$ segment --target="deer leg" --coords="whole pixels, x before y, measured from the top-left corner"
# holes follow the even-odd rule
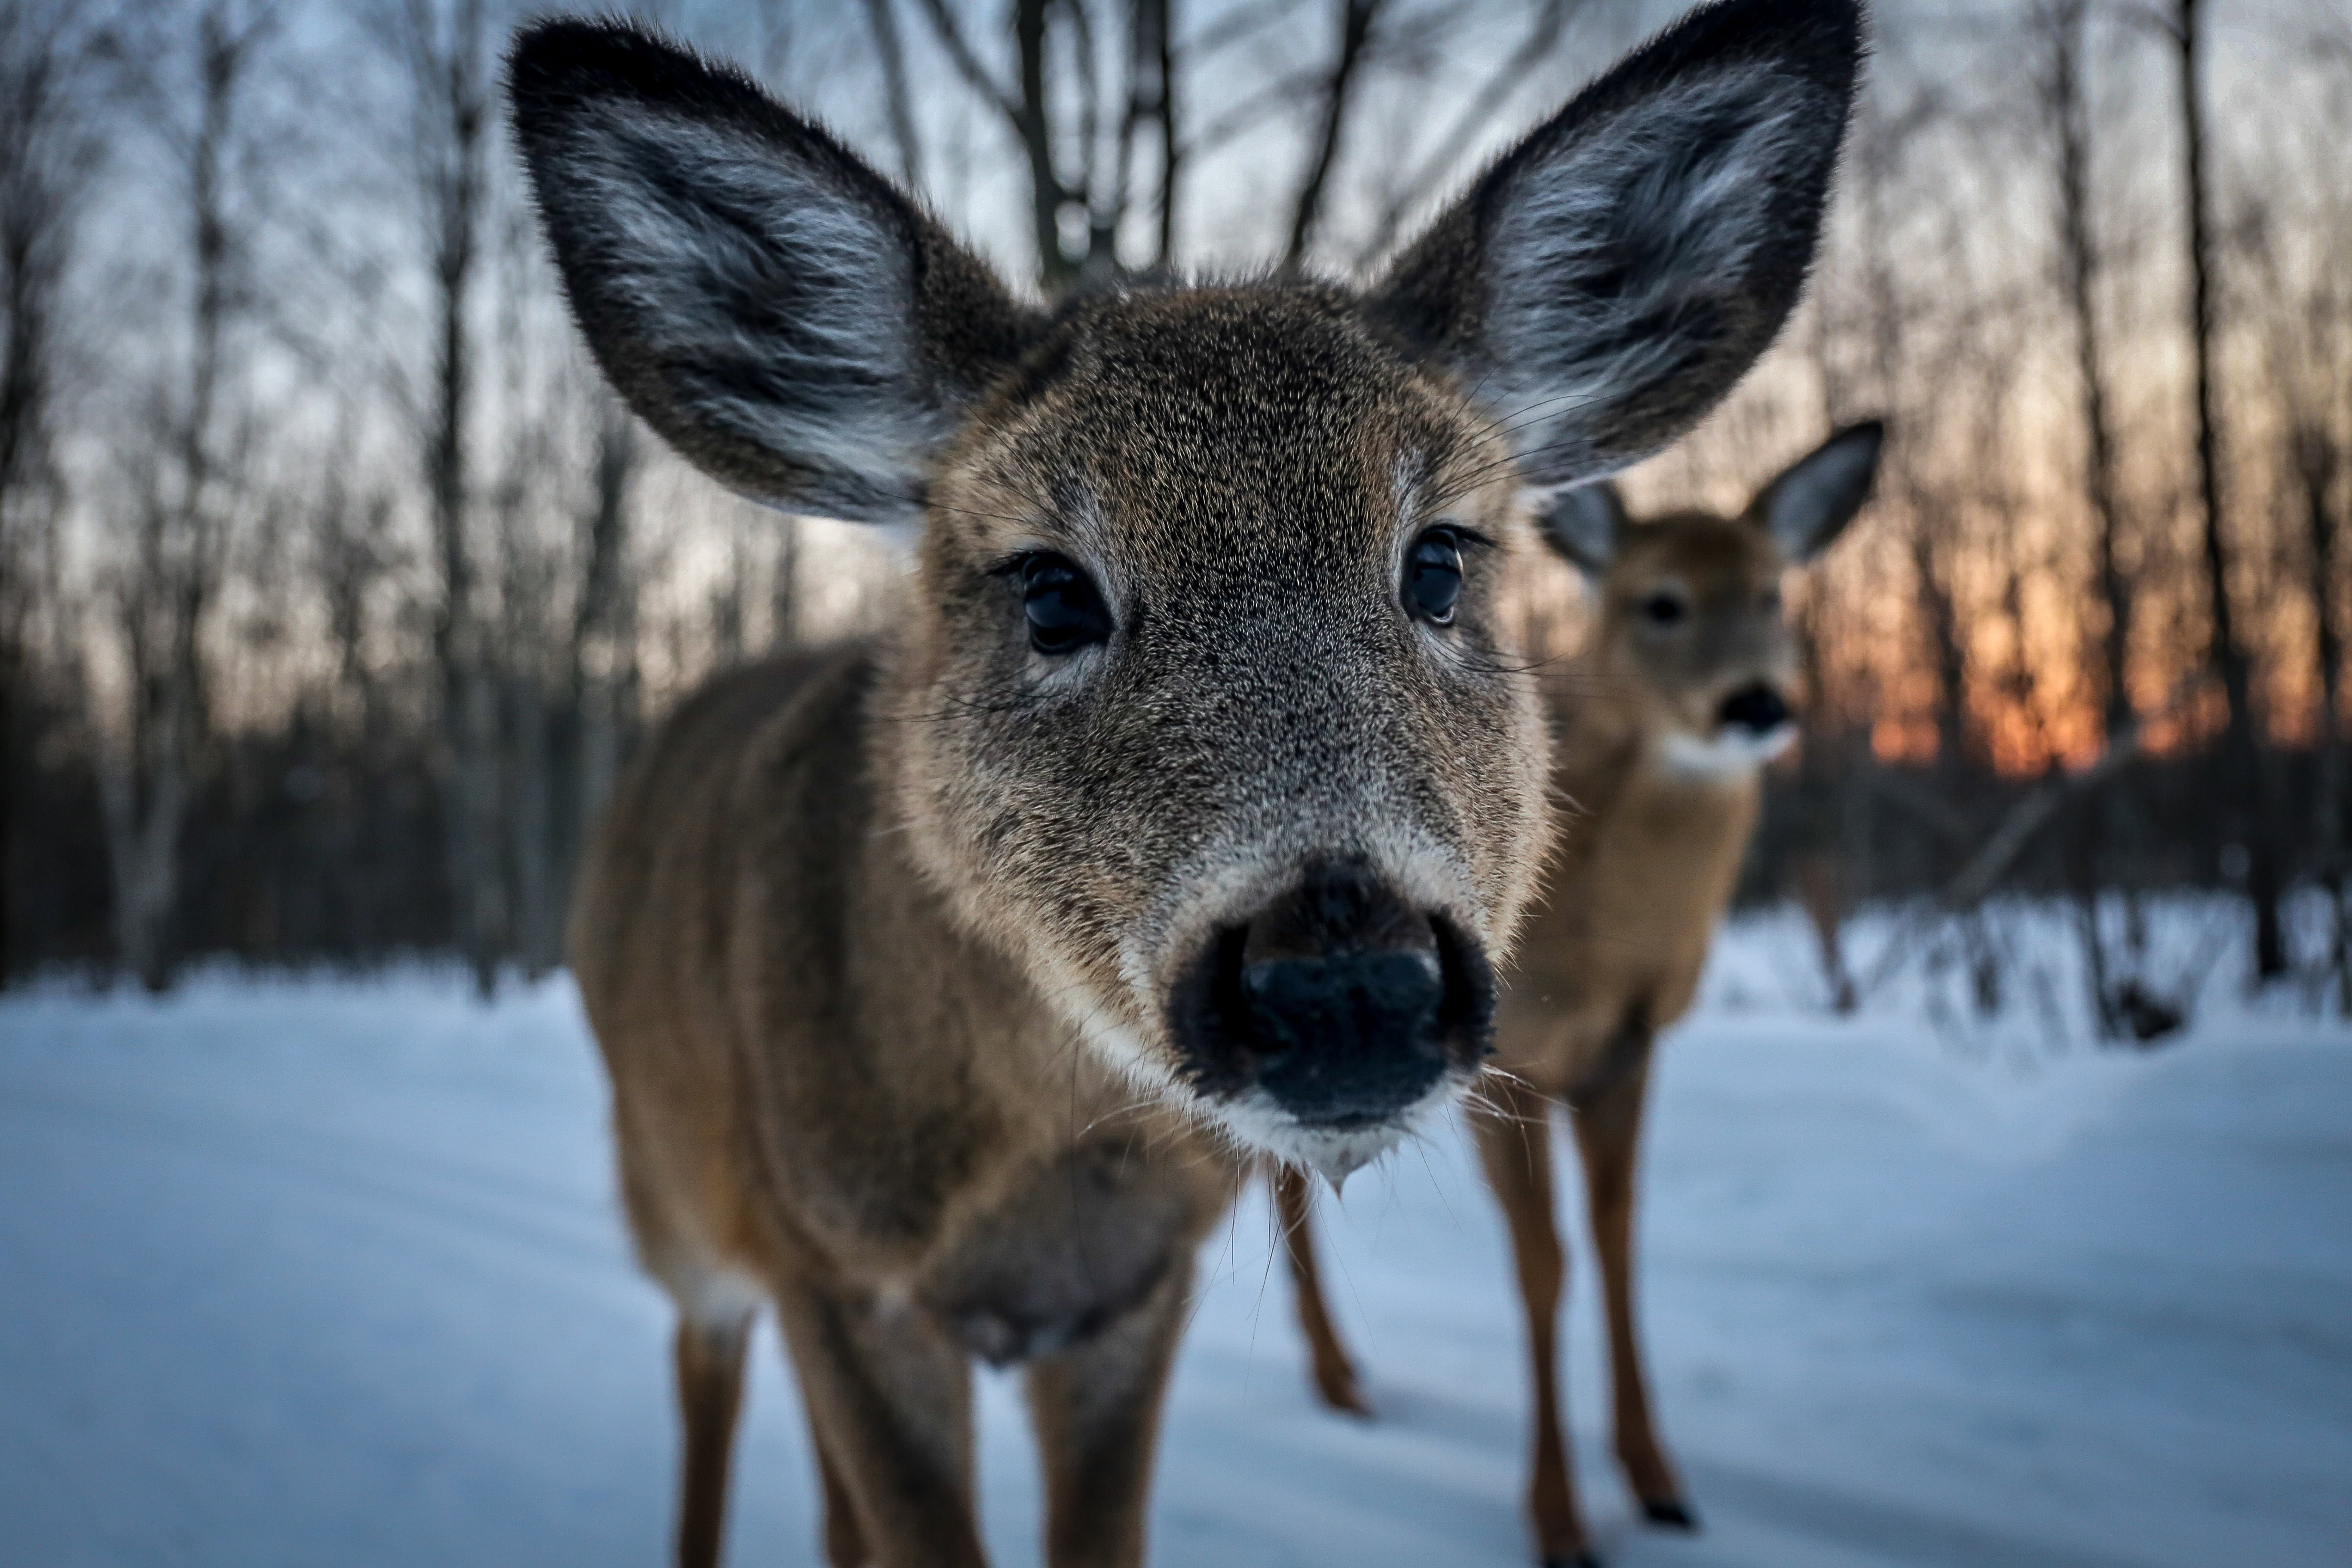
[[[749,1311],[700,1316],[682,1310],[674,1337],[674,1364],[684,1432],[676,1547],[677,1568],[716,1568],[720,1560],[731,1449],[740,1402],[745,1352],[753,1317]]]
[[[863,1533],[840,1465],[835,1460],[819,1429],[814,1406],[808,1407],[810,1436],[818,1464],[824,1510],[823,1539],[828,1568],[863,1568],[867,1558]]]
[[[1654,1524],[1686,1530],[1697,1528],[1677,1474],[1655,1433],[1634,1304],[1632,1243],[1636,1156],[1648,1076],[1647,1042],[1638,1060],[1576,1100],[1572,1122],[1583,1164],[1611,1347],[1614,1444],[1620,1463],[1645,1517]]]
[[[1322,1401],[1332,1409],[1369,1419],[1375,1412],[1360,1392],[1356,1369],[1330,1319],[1321,1289],[1312,1227],[1313,1194],[1307,1173],[1296,1167],[1282,1164],[1274,1168],[1270,1178],[1291,1276],[1299,1323],[1311,1350],[1313,1380]]]
[[[969,1361],[961,1348],[919,1308],[906,1302],[880,1302],[821,1283],[788,1279],[776,1288],[777,1314],[810,1415],[826,1499],[825,1548],[835,1568],[985,1568],[975,1516]]]
[[[1528,1323],[1529,1358],[1534,1391],[1534,1451],[1528,1498],[1540,1561],[1549,1568],[1592,1568],[1595,1563],[1578,1507],[1564,1435],[1559,1389],[1558,1315],[1566,1279],[1566,1257],[1555,1226],[1549,1103],[1534,1090],[1516,1081],[1501,1080],[1489,1089],[1487,1106],[1473,1114],[1486,1179],[1505,1211]]]
[[[1071,1350],[1032,1362],[1025,1381],[1047,1493],[1045,1559],[1049,1568],[1138,1568],[1144,1559],[1146,1514],[1160,1409],[1168,1378],[1185,1324],[1192,1277],[1189,1261],[1172,1268],[1143,1303]]]

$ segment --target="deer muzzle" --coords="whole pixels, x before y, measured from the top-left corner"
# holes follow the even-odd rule
[[[1366,868],[1350,863],[1315,867],[1246,921],[1220,930],[1187,968],[1171,1005],[1173,1037],[1195,1089],[1213,1099],[1235,1099],[1255,1091],[1300,1129],[1379,1130],[1423,1102],[1450,1071],[1466,1078],[1487,1048],[1494,1003],[1492,973],[1479,944],[1443,917],[1414,909]]]
[[[1788,702],[1776,688],[1759,681],[1735,691],[1722,702],[1717,714],[1719,726],[1727,730],[1744,730],[1753,736],[1766,736],[1791,722],[1793,717]]]

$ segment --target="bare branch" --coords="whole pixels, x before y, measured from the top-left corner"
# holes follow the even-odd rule
[[[2149,728],[2178,714],[2208,690],[2209,678],[2200,673],[2180,683],[2157,712],[2128,723],[2095,762],[2075,772],[2048,780],[2011,806],[1976,853],[1943,887],[1931,908],[1916,913],[1896,931],[1861,988],[1864,994],[1876,991],[1899,970],[1922,931],[1944,917],[1967,913],[1979,907],[2020,854],[2067,804],[2096,790],[2140,754]]]
[[[1359,78],[1358,71],[1372,41],[1386,0],[1341,0],[1339,47],[1324,87],[1321,121],[1305,178],[1295,203],[1290,231],[1282,260],[1284,270],[1296,270],[1301,263],[1321,213],[1326,187],[1341,146],[1348,112]]]
[[[966,82],[1019,132],[1024,119],[1020,100],[999,83],[973,52],[945,0],[921,0],[935,34]]]
[[[1581,0],[1538,0],[1538,8],[1527,36],[1485,82],[1467,94],[1463,110],[1426,159],[1387,202],[1361,256],[1367,261],[1386,251],[1394,241],[1403,219],[1449,177],[1467,150],[1494,121],[1523,83],[1557,48],[1571,12]]]
[[[1235,8],[1204,28],[1200,35],[1175,47],[1175,51],[1188,65],[1198,62],[1221,50],[1243,43],[1257,34],[1286,19],[1297,7],[1301,0],[1272,0],[1272,3]]]
[[[1188,159],[1205,156],[1291,107],[1301,94],[1328,80],[1328,71],[1318,65],[1289,73],[1234,105],[1211,121],[1181,146],[1182,155]]]
[[[918,131],[913,112],[904,55],[890,0],[865,0],[866,13],[884,80],[887,106],[899,162],[902,181],[910,191],[920,187],[920,155]]]

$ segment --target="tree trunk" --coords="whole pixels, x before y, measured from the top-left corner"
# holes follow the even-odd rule
[[[216,4],[197,16],[198,122],[184,167],[192,279],[188,377],[168,440],[178,467],[171,495],[154,494],[145,520],[128,625],[133,644],[133,701],[127,755],[107,768],[104,802],[115,862],[117,938],[121,959],[152,992],[169,988],[174,970],[180,839],[195,769],[210,726],[202,637],[220,574],[226,507],[215,443],[230,295],[231,237],[225,182],[236,97],[250,47],[268,25],[267,16],[237,31]]]
[[[433,639],[439,673],[446,855],[457,939],[483,997],[491,994],[510,933],[499,844],[499,713],[474,597],[468,521],[467,437],[470,412],[473,342],[467,312],[478,257],[488,110],[482,59],[486,29],[481,0],[457,0],[446,47],[433,35],[430,15],[416,16],[415,89],[425,100],[419,110],[432,139],[423,156],[427,219],[432,234],[436,334],[433,387],[424,457],[443,597]]]
[[[562,877],[555,862],[561,851],[554,830],[552,716],[536,669],[516,671],[508,683],[507,720],[513,736],[510,839],[517,917],[515,949],[527,978],[537,980],[561,963]]]
[[[1327,187],[1344,140],[1347,115],[1353,99],[1358,68],[1369,45],[1384,0],[1340,0],[1340,36],[1339,50],[1324,90],[1320,119],[1308,166],[1293,205],[1292,222],[1281,264],[1285,271],[1296,271],[1303,263],[1323,210]]]
[[[2057,154],[2057,221],[2062,291],[2074,330],[2078,395],[2084,435],[2084,492],[2096,536],[2098,593],[2104,615],[2100,650],[2104,744],[2111,749],[2133,726],[2128,666],[2135,607],[2133,586],[2122,564],[2123,517],[2111,411],[2107,400],[2105,343],[2095,299],[2099,258],[2092,229],[2093,181],[2087,89],[2084,79],[2089,0],[2060,0],[2048,16],[2050,59],[2049,106]],[[2124,1025],[2116,1004],[2117,982],[2100,918],[2101,892],[2116,885],[2128,905],[2137,895],[2117,850],[2128,855],[2136,813],[2131,774],[2118,772],[2106,786],[2104,799],[2086,800],[2078,811],[2069,855],[2095,1019],[2104,1037],[2120,1038]]]
[[[2288,966],[2280,909],[2282,887],[2274,838],[2256,799],[2263,784],[2252,704],[2251,661],[2238,634],[2229,582],[2229,531],[2219,458],[2219,416],[2216,384],[2213,250],[2208,216],[2206,125],[2200,96],[2200,0],[2179,0],[2175,23],[2180,57],[2181,116],[2184,133],[2186,225],[2195,372],[2196,441],[2203,562],[2209,592],[2210,658],[2221,680],[2227,710],[2225,732],[2217,763],[2218,795],[2226,831],[2247,853],[2247,890],[2255,915],[2255,973],[2264,982],[2284,973]]]
[[[921,168],[919,142],[903,50],[891,0],[865,0],[870,32],[883,77],[887,109],[898,159],[901,182],[909,193],[920,190]]]
[[[1046,79],[1047,21],[1051,0],[1013,0],[1013,19],[1020,72],[1017,127],[1031,170],[1033,237],[1037,249],[1039,279],[1049,296],[1065,289],[1077,278],[1080,267],[1065,253],[1060,239],[1060,212],[1070,197],[1055,166],[1047,102],[1049,85]]]
[[[627,715],[625,696],[634,667],[634,617],[630,615],[627,569],[628,490],[636,462],[636,432],[630,414],[611,393],[600,393],[596,471],[593,505],[583,520],[585,571],[575,616],[570,659],[577,731],[578,771],[565,865],[571,875],[616,780]]]
[[[799,587],[800,543],[797,520],[788,516],[782,519],[771,586],[772,647],[780,649],[791,647],[799,640]]]
[[[2331,911],[2329,964],[2337,984],[2339,1015],[2352,1018],[2352,909],[2347,909],[2344,836],[2344,782],[2341,689],[2345,638],[2337,596],[2336,538],[2329,504],[2341,464],[2341,452],[2333,432],[2316,421],[2295,432],[2294,457],[2302,493],[2314,597],[2319,700],[2314,794],[2314,841],[2320,880],[2329,894]]]
[[[2095,300],[2098,257],[2091,226],[2092,175],[2086,90],[2082,78],[2087,0],[2063,0],[2053,21],[2053,112],[2058,141],[2058,212],[2063,286],[2074,329],[2078,385],[2085,438],[2085,493],[2097,535],[2099,587],[2105,620],[2101,644],[2105,739],[2111,742],[2132,720],[2127,666],[2134,607],[2131,586],[2120,561],[2124,523],[2117,486],[2116,447],[2105,385],[2105,348]]]
[[[29,675],[24,621],[31,603],[22,576],[28,563],[19,558],[18,542],[28,531],[30,478],[47,402],[50,291],[43,276],[43,250],[56,248],[51,227],[63,222],[63,211],[45,209],[33,169],[14,166],[34,155],[34,149],[16,146],[28,129],[11,126],[7,166],[0,166],[0,571],[14,580],[0,585],[0,990],[5,990],[15,970],[14,900],[17,776],[22,755],[18,742],[18,690]]]
[[[1822,595],[1817,579],[1794,623],[1806,695],[1798,789],[1802,809],[1805,847],[1795,868],[1798,897],[1812,926],[1832,1010],[1841,1015],[1852,1014],[1860,999],[1843,946],[1843,925],[1853,903],[1843,795],[1855,771],[1825,701],[1825,663],[1822,656]]]
[[[1152,109],[1162,150],[1159,218],[1154,263],[1155,269],[1164,270],[1171,265],[1174,254],[1181,151],[1179,140],[1178,90],[1173,38],[1176,0],[1137,0],[1139,30],[1147,15],[1150,20],[1150,47],[1153,54],[1159,91]]]

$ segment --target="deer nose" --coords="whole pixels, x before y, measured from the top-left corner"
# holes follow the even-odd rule
[[[1718,711],[1718,721],[1722,726],[1744,728],[1758,735],[1766,734],[1788,722],[1791,715],[1788,703],[1777,689],[1762,682],[1741,689],[1725,700]]]
[[[1450,1066],[1469,1067],[1485,1046],[1492,1011],[1492,982],[1482,955],[1445,923],[1412,908],[1363,868],[1343,865],[1314,868],[1244,925],[1225,931],[1204,956],[1194,987],[1196,1005],[1176,1009],[1176,1033],[1202,1089],[1231,1094],[1255,1085],[1300,1123],[1342,1128],[1371,1125],[1395,1116],[1425,1096]]]

